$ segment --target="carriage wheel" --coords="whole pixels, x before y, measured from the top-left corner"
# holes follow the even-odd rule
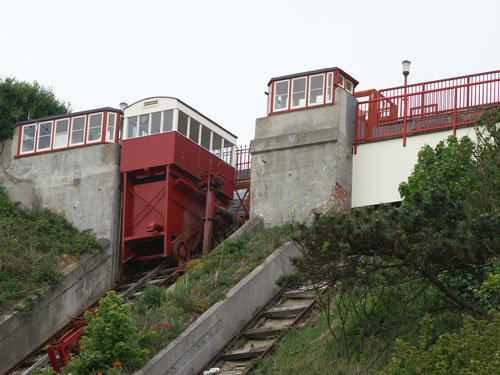
[[[190,257],[190,252],[187,244],[183,241],[179,241],[174,244],[173,249],[173,253],[174,257],[178,260],[179,265],[187,263]]]

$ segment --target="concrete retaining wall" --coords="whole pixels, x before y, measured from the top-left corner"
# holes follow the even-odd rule
[[[114,278],[112,273],[113,261],[109,251],[93,253],[83,257],[81,263],[73,264],[67,268],[65,277],[59,286],[47,290],[42,297],[37,299],[33,311],[26,315],[20,313],[0,316],[0,374],[4,374],[13,366],[51,337],[54,333],[63,328],[71,318],[80,314],[91,304],[96,301],[108,290],[113,286]]]
[[[242,322],[247,321],[252,315],[255,310],[271,298],[277,287],[274,282],[283,274],[294,272],[289,258],[301,254],[293,242],[288,242],[276,250],[260,265],[228,292],[226,299],[215,304],[208,310],[174,341],[159,353],[134,375],[186,375],[196,373],[232,336],[237,330]]]

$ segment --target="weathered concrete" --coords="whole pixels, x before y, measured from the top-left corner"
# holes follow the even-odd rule
[[[253,216],[244,224],[229,237],[225,240],[228,241],[235,240],[241,237],[243,234],[248,233],[253,234],[263,229],[264,221],[263,217],[259,215],[254,215],[256,216]]]
[[[334,105],[267,116],[256,120],[255,139],[251,142],[252,164],[252,179],[251,183],[252,199],[251,215],[259,214],[265,217],[265,225],[270,226],[282,224],[292,221],[303,221],[316,212],[323,213],[331,209],[346,210],[350,205],[352,162],[352,146],[354,139],[355,105],[356,101],[353,96],[340,89],[336,89],[336,101]]]
[[[112,287],[114,280],[112,272],[112,257],[108,251],[101,251],[83,257],[81,263],[73,264],[65,270],[66,274],[60,285],[49,289],[40,297],[36,301],[33,311],[26,315],[21,313],[9,314],[0,316],[0,374],[4,374],[13,366],[47,340],[56,332],[64,327],[72,317],[79,315],[91,304],[96,301],[104,292]]]
[[[47,290],[44,296],[37,300],[33,311],[26,316],[20,314],[0,316],[0,375],[45,341],[68,322],[70,318],[80,313],[115,284],[119,262],[120,204],[121,195],[120,190],[119,155],[120,148],[119,144],[101,144],[16,158],[18,129],[15,130],[13,139],[1,142],[0,147],[0,185],[4,186],[10,198],[19,201],[25,206],[30,208],[34,203],[64,216],[79,230],[90,230],[105,243],[104,249],[93,255],[82,258],[81,263],[72,265],[67,271],[67,275],[58,287]]]
[[[260,265],[228,292],[226,299],[215,304],[208,310],[174,341],[159,353],[134,375],[186,375],[195,373],[229,340],[239,327],[240,323],[249,319],[255,310],[269,299],[273,294],[276,288],[275,283],[278,277],[285,273],[294,271],[289,258],[301,254],[293,242],[289,242],[276,250]]]

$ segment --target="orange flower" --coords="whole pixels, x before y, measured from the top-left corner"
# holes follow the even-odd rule
[[[115,362],[114,369],[116,369],[120,368],[121,364],[121,362]]]
[[[166,323],[164,323],[165,328],[168,328],[166,329],[170,328],[170,324]]]
[[[100,371],[97,375],[103,375]]]
[[[158,330],[158,326],[156,324],[154,327],[155,332],[156,331]]]

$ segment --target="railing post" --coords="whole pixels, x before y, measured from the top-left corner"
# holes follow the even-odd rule
[[[403,139],[403,146],[406,147],[406,141],[407,115],[407,75],[405,75],[404,97],[404,120]]]
[[[356,113],[355,128],[355,132],[354,149],[354,153],[356,156],[357,152],[357,145],[358,135],[359,117],[360,104],[358,101],[356,108]]]
[[[455,86],[454,95],[454,110],[453,127],[453,135],[456,136],[456,132],[457,116],[457,92],[458,88],[456,87]]]

